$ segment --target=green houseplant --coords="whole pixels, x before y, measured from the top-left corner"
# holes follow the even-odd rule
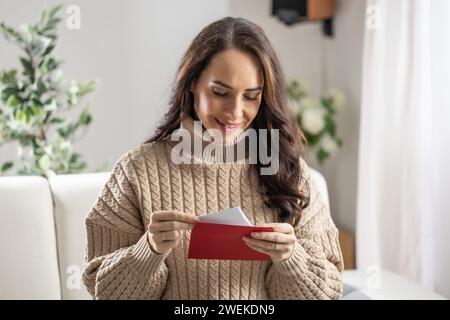
[[[57,40],[57,26],[62,20],[59,13],[63,6],[59,5],[49,10],[43,10],[38,22],[30,24],[24,24],[18,29],[7,26],[4,22],[0,22],[0,31],[9,42],[20,48],[20,70],[13,69],[0,71],[0,145],[10,142],[18,142],[19,148],[17,173],[25,175],[37,175],[48,176],[53,174],[81,172],[87,165],[82,159],[81,155],[73,150],[72,143],[80,137],[79,133],[85,131],[92,119],[88,104],[81,111],[75,121],[70,121],[62,115],[79,106],[83,97],[94,90],[96,81],[81,83],[77,81],[69,81],[65,79],[60,68],[61,62],[54,57],[54,51]],[[8,161],[0,165],[2,174],[17,165],[12,161]]]
[[[308,144],[315,152],[316,158],[319,164],[323,164],[326,160],[342,146],[343,141],[337,134],[336,115],[343,107],[345,103],[345,96],[340,90],[333,88],[328,89],[325,94],[318,99],[309,96],[305,85],[302,81],[292,80],[287,84],[287,92],[289,99],[297,120],[303,131]]]

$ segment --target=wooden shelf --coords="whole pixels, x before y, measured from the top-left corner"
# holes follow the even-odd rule
[[[341,228],[337,228],[339,229],[339,240],[343,256],[344,262],[344,269],[348,270],[349,269],[355,269],[355,238],[353,233],[347,230]]]

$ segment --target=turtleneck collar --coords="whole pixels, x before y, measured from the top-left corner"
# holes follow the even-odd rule
[[[175,146],[187,138],[186,133],[191,138],[190,149],[183,149],[183,151],[178,153],[185,159],[183,163],[242,163],[249,163],[249,149],[245,142],[250,139],[244,139],[247,134],[247,130],[243,130],[231,141],[215,141],[209,133],[203,126],[199,120],[195,120],[189,115],[184,115],[181,120],[180,129],[185,129],[180,131],[181,134],[176,134],[177,136],[171,138],[171,144]]]

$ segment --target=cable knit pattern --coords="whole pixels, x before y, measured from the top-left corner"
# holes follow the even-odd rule
[[[302,178],[298,185],[300,189],[309,190],[311,199],[310,203],[293,225],[297,239],[293,253],[289,258],[280,262],[264,261],[239,261],[187,259],[190,231],[185,232],[181,243],[169,252],[161,255],[153,252],[148,242],[147,227],[153,212],[164,210],[177,210],[194,213],[199,216],[229,207],[240,206],[252,223],[276,222],[277,217],[273,210],[265,206],[262,196],[256,191],[257,176],[248,163],[227,164],[223,163],[175,164],[170,157],[174,142],[166,139],[155,143],[139,145],[119,158],[86,219],[87,240],[83,281],[92,297],[96,299],[297,299],[336,299],[342,296],[341,273],[343,269],[342,255],[338,240],[338,232],[322,199],[311,178],[308,166],[301,158]],[[187,118],[181,124],[187,127],[191,126],[192,118]]]

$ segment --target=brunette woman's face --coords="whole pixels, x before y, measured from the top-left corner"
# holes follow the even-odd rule
[[[191,89],[194,95],[196,114],[206,129],[218,129],[222,134],[223,141],[231,141],[238,135],[240,131],[249,127],[256,116],[259,109],[262,97],[263,83],[263,77],[261,68],[258,61],[252,54],[238,49],[232,48],[223,51],[215,55],[195,83],[192,84]]]

